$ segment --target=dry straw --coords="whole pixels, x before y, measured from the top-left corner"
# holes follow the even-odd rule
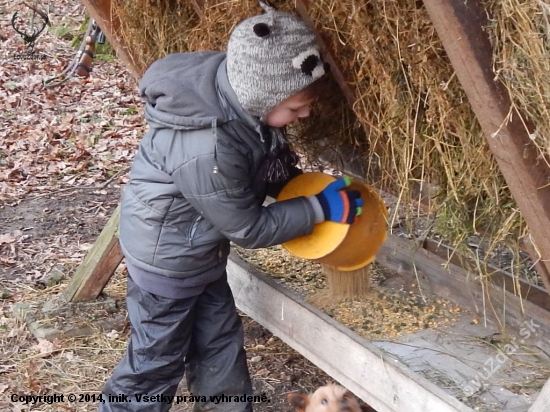
[[[188,33],[190,29],[198,24],[199,20],[188,1],[138,0],[134,1],[124,0],[112,0],[112,12],[119,18],[121,27],[119,33],[128,47],[130,56],[132,56],[134,64],[140,74],[155,60],[168,54],[188,50]]]
[[[436,197],[430,200],[437,211],[435,228],[456,246],[465,244],[464,240],[476,233],[487,235],[500,241],[517,239],[522,229],[522,224],[511,196],[492,156],[484,137],[429,18],[421,2],[397,1],[327,1],[310,2],[310,12],[319,30],[325,34],[331,49],[339,56],[347,82],[353,87],[357,100],[354,106],[355,114],[368,131],[369,149],[364,156],[378,159],[382,173],[379,186],[399,195],[400,199],[413,201],[420,185],[429,185]]]
[[[297,130],[297,144],[301,145],[312,159],[328,148],[351,146],[362,156],[371,184],[394,193],[402,204],[409,204],[428,188],[430,208],[436,214],[434,229],[450,243],[481,263],[491,257],[491,251],[498,245],[506,244],[513,250],[519,250],[518,239],[525,234],[525,225],[487,144],[486,140],[421,1],[395,0],[320,0],[308,3],[309,15],[341,67],[344,77],[356,96],[353,112],[333,80],[325,97],[318,104],[315,114]],[[121,32],[141,69],[168,53],[202,49],[223,50],[230,31],[238,21],[262,11],[255,0],[204,1],[114,0],[114,11],[122,20]],[[537,143],[542,150],[547,150],[549,125],[550,71],[548,56],[548,4],[538,0],[489,1],[487,7],[496,14],[489,28],[495,48],[495,76],[504,81],[525,118],[537,124]],[[465,244],[474,235],[488,238],[487,249],[480,255]],[[294,10],[294,1],[275,1],[276,6],[288,10]],[[414,229],[416,217],[415,212],[406,212],[410,230]],[[396,223],[398,210],[412,210],[395,208],[391,223]],[[200,15],[196,11],[195,3],[204,3]]]
[[[550,3],[546,0],[501,0],[487,2],[486,6],[493,16],[489,28],[494,50],[494,70],[497,78],[505,84],[518,111],[523,114],[523,120],[526,124],[531,122],[535,125],[535,129],[531,135],[533,142],[545,156],[547,163],[550,152]]]

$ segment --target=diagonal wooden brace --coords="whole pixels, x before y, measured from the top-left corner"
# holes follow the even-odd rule
[[[424,4],[436,29],[438,34],[483,131],[502,174],[527,224],[532,237],[544,263],[550,261],[550,174],[550,170],[544,161],[539,158],[539,154],[533,144],[519,114],[512,105],[508,94],[501,82],[495,80],[492,68],[492,47],[488,36],[484,29],[487,24],[487,17],[481,1],[424,0]],[[539,273],[549,294],[550,292],[550,280],[548,272]]]
[[[81,264],[76,271],[72,279],[63,292],[65,299],[70,302],[81,302],[95,299],[101,292],[124,257],[120,248],[118,240],[118,233],[120,210],[119,205],[100,234],[93,246],[89,251]]]

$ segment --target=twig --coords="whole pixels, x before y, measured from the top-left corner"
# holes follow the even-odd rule
[[[78,67],[78,63],[86,46],[86,39],[91,33],[93,29],[93,19],[90,19],[88,26],[84,34],[83,39],[78,51],[75,55],[72,60],[65,68],[61,73],[55,76],[50,78],[43,81],[43,87],[47,88],[56,87],[62,84],[70,79],[73,75]],[[56,82],[53,82],[58,79],[64,76],[64,78]]]
[[[42,193],[32,197],[26,198],[21,199],[21,201],[29,200],[33,200],[47,196],[72,190],[78,191],[79,190],[98,190],[103,189],[108,186],[111,182],[123,173],[127,172],[131,167],[127,167],[120,170],[111,177],[105,182],[98,186],[81,186],[64,188]]]

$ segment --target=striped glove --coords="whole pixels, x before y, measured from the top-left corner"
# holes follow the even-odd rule
[[[360,216],[362,212],[362,207],[364,203],[360,196],[360,192],[355,190],[343,190],[351,184],[351,179],[348,177],[343,177],[334,182],[330,183],[323,191],[316,195],[308,197],[315,211],[315,222],[319,223],[327,220],[340,223],[352,224],[356,216]]]

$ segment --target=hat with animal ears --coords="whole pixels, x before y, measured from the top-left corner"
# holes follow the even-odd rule
[[[252,115],[262,117],[284,100],[303,89],[324,75],[329,69],[328,64],[323,61],[314,31],[297,16],[291,13],[279,11],[264,2],[259,1],[265,13],[247,19],[239,23],[231,33],[227,47],[227,73],[229,82],[243,108]]]

